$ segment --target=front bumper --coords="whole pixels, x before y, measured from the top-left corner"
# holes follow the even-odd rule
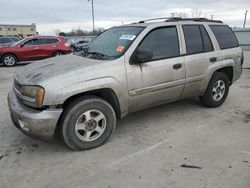
[[[45,140],[49,140],[53,138],[57,124],[57,123],[62,112],[62,109],[55,109],[41,110],[43,111],[33,109],[26,106],[22,104],[16,96],[13,90],[12,89],[8,96],[8,104],[10,112],[11,118],[16,127],[20,129],[24,134],[37,138],[39,138]]]

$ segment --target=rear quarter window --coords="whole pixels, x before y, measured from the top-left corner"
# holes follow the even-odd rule
[[[210,25],[210,27],[214,34],[218,42],[221,49],[227,49],[232,48],[240,46],[239,45],[238,41],[235,35],[229,26],[225,25]]]

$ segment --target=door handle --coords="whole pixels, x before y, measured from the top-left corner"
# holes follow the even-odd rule
[[[181,68],[182,66],[182,64],[180,63],[178,64],[173,65],[173,69],[177,70]]]
[[[40,49],[39,47],[36,47],[34,48],[35,50]]]
[[[217,57],[212,57],[211,59],[210,57],[210,62],[214,63],[215,62],[217,61]]]

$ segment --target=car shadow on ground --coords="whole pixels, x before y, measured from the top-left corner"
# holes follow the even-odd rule
[[[177,117],[181,116],[186,111],[190,111],[190,109],[195,110],[202,109],[206,107],[202,107],[197,97],[194,98],[190,98],[159,106],[137,112],[133,113],[129,115],[123,119],[117,121],[117,126],[112,139],[105,144],[112,144],[122,135],[123,138],[130,133],[131,130],[134,130],[133,134],[136,135],[136,134],[140,135],[140,129],[145,129],[150,125],[158,126],[154,122],[159,118],[166,120],[172,116],[177,116]],[[17,136],[13,143],[11,143],[11,146],[15,146],[16,152],[21,152],[20,148],[28,148],[32,151],[38,151],[43,153],[59,151],[62,152],[72,152],[72,150],[68,148],[60,137],[57,132],[57,134],[54,139],[50,141],[40,141],[36,139],[25,136],[27,135]],[[144,122],[147,122],[147,125],[144,125]]]
[[[193,98],[188,98],[173,102],[154,107],[140,111],[130,114],[123,119],[119,120],[118,119],[116,130],[114,137],[119,134],[123,134],[123,132],[129,129],[134,129],[134,125],[144,126],[144,123],[147,122],[148,126],[152,125],[157,126],[158,122],[161,118],[165,123],[167,119],[179,119],[186,115],[196,111],[200,111],[206,109],[208,109],[202,105],[201,104],[199,100],[199,97],[191,97]]]
[[[0,67],[8,68],[19,67],[28,65],[35,62],[22,62],[14,66],[10,67],[6,66],[2,64],[0,64]]]

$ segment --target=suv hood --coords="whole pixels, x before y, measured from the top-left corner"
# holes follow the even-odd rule
[[[69,74],[71,78],[73,76],[75,71],[79,73],[79,72],[83,72],[88,67],[92,67],[97,65],[98,66],[104,62],[104,61],[97,60],[85,58],[80,56],[72,55],[66,55],[62,56],[51,58],[37,62],[35,62],[29,65],[25,66],[22,70],[18,71],[14,77],[16,81],[22,85],[38,85],[42,84],[42,82],[51,80],[54,78],[62,77],[64,78],[69,76]]]

